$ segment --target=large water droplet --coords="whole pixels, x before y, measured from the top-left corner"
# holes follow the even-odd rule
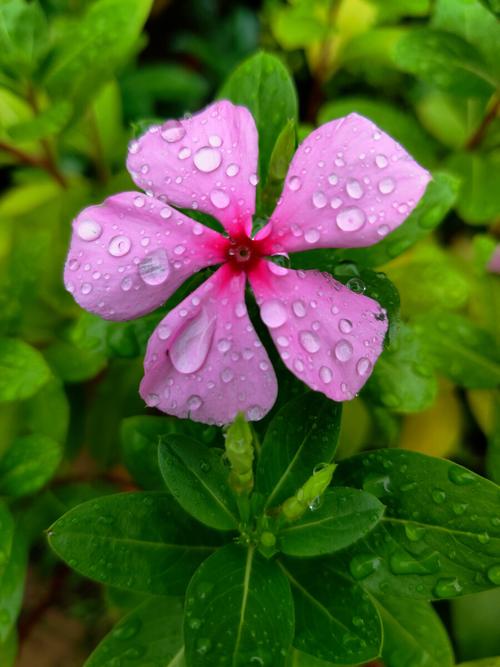
[[[353,327],[352,323],[350,320],[346,319],[340,319],[339,324],[339,329],[342,333],[347,334],[351,332]]]
[[[214,148],[206,146],[199,149],[195,154],[193,160],[196,167],[202,172],[209,173],[215,170],[220,166],[222,159],[221,152]]]
[[[131,241],[129,237],[122,235],[117,235],[111,239],[108,246],[108,250],[111,255],[116,257],[120,257],[126,255],[130,251],[131,245]]]
[[[364,192],[363,188],[358,180],[354,179],[350,179],[347,181],[346,188],[347,194],[353,199],[359,199],[363,197]]]
[[[389,194],[393,192],[395,188],[395,183],[393,179],[391,178],[388,178],[381,180],[378,185],[378,188],[381,193],[385,195]]]
[[[260,310],[261,317],[265,324],[271,329],[280,327],[287,321],[287,312],[285,307],[282,302],[276,299],[271,299],[266,301],[261,305]]]
[[[353,577],[358,580],[365,578],[377,570],[381,564],[381,559],[377,556],[370,554],[358,554],[351,559],[349,566],[350,571]]]
[[[353,350],[352,346],[350,342],[342,338],[335,346],[334,350],[336,358],[340,361],[345,362],[349,360],[352,356]]]
[[[138,268],[140,276],[145,283],[153,286],[161,284],[166,281],[170,273],[170,268],[167,255],[164,249],[158,249],[143,259],[140,263]]]
[[[288,182],[288,186],[290,190],[294,191],[298,191],[299,190],[301,186],[301,182],[300,178],[296,176],[292,176],[289,180]]]
[[[193,395],[191,396],[190,396],[187,402],[188,409],[191,411],[195,411],[199,409],[203,404],[203,401],[201,397],[197,395]]]
[[[365,357],[361,357],[357,363],[356,368],[358,375],[362,376],[362,377],[367,375],[371,371],[372,365],[371,361],[367,358]]]
[[[487,574],[487,575],[489,579],[493,584],[498,585],[500,586],[500,564],[495,564],[488,569]]]
[[[415,574],[420,575],[436,573],[440,570],[441,566],[439,555],[437,552],[430,553],[418,559],[408,552],[404,550],[399,550],[392,554],[389,560],[389,567],[394,574]]]
[[[470,471],[459,466],[453,465],[448,469],[448,476],[451,482],[457,485],[466,485],[473,484],[477,482],[477,477]]]
[[[295,316],[301,318],[305,317],[307,313],[306,307],[303,301],[301,300],[297,300],[293,302],[292,306],[292,310]]]
[[[439,580],[433,590],[434,594],[439,598],[450,598],[458,596],[462,590],[462,586],[456,578],[444,578]]]
[[[326,366],[321,366],[319,373],[321,381],[325,384],[330,384],[333,378],[333,374],[331,370],[331,369]]]
[[[365,224],[365,215],[361,209],[357,207],[351,207],[345,209],[338,214],[337,213],[336,222],[338,227],[343,231],[357,231]]]
[[[91,284],[89,283],[83,283],[81,286],[81,293],[85,295],[88,295],[92,290],[93,289]]]
[[[221,209],[226,209],[230,202],[230,196],[225,192],[218,189],[214,189],[210,194],[210,199],[212,203],[216,208]]]
[[[84,220],[79,223],[77,227],[77,234],[79,238],[85,241],[91,241],[95,240],[101,236],[102,232],[102,226],[97,222],[90,220]]]
[[[179,373],[188,374],[193,373],[199,370],[205,361],[208,355],[216,326],[216,316],[210,316],[205,309],[202,309],[198,316],[187,322],[183,329],[179,333],[169,351],[169,355],[173,365]]]
[[[239,172],[239,167],[237,164],[233,163],[227,166],[226,172],[227,176],[232,177],[236,176]]]
[[[385,168],[388,164],[388,160],[386,156],[382,154],[378,154],[375,158],[375,162],[378,168]]]
[[[163,139],[169,143],[173,143],[178,141],[182,139],[185,135],[186,131],[181,122],[177,120],[167,120],[162,126],[160,131],[160,135]]]
[[[319,351],[321,344],[319,337],[315,333],[311,331],[303,331],[299,333],[299,340],[302,347],[308,352],[313,354]]]
[[[304,238],[307,243],[312,244],[316,243],[320,238],[320,234],[318,230],[314,228],[307,230],[304,235]]]

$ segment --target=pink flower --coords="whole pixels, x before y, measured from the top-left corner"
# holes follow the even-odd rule
[[[170,414],[208,423],[225,424],[242,409],[250,420],[259,420],[270,410],[276,398],[277,384],[274,370],[248,316],[244,294],[247,277],[254,292],[262,317],[286,366],[307,385],[337,401],[351,399],[365,383],[381,351],[388,321],[377,301],[354,293],[324,273],[286,269],[265,258],[273,255],[327,247],[356,247],[373,245],[401,224],[419,201],[430,177],[397,143],[364,117],[354,114],[326,124],[311,133],[299,147],[291,163],[280,200],[268,224],[252,239],[251,234],[257,179],[258,138],[253,118],[247,109],[221,100],[191,118],[155,126],[130,145],[127,166],[135,182],[147,193],[127,192],[109,197],[103,204],[85,209],[74,221],[71,245],[65,269],[65,285],[82,307],[109,320],[129,320],[157,308],[191,275],[207,266],[221,264],[214,274],[163,319],[149,340],[140,392],[147,404]],[[169,206],[196,209],[218,218],[228,235],[220,235]]]

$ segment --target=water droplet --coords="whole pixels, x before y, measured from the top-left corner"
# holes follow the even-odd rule
[[[121,282],[120,286],[123,291],[129,291],[133,285],[133,280],[131,276],[125,276]]]
[[[256,421],[260,420],[264,416],[264,412],[263,408],[257,405],[254,405],[249,408],[246,412],[247,418],[249,421]]]
[[[179,150],[178,155],[179,160],[184,160],[190,157],[191,155],[191,149],[187,147],[183,147]]]
[[[322,503],[322,498],[321,496],[317,496],[311,500],[308,504],[308,507],[310,511],[315,511],[321,507]]]
[[[75,271],[79,269],[80,267],[80,262],[76,259],[70,259],[68,263],[68,268],[73,271]]]
[[[145,400],[147,405],[150,407],[154,407],[158,405],[160,401],[160,398],[158,394],[154,393],[148,393]]]
[[[226,209],[230,202],[230,198],[228,194],[221,190],[215,189],[210,194],[210,199],[212,203],[216,208],[221,209]]]
[[[324,208],[327,204],[327,199],[325,195],[322,191],[315,191],[312,197],[312,201],[315,208],[319,209]]]
[[[342,338],[335,346],[334,352],[336,357],[339,361],[346,362],[352,357],[353,350],[352,346],[350,342]]]
[[[320,234],[318,230],[313,228],[307,230],[304,235],[304,239],[305,239],[307,243],[312,244],[316,243],[320,238]]]
[[[437,504],[443,504],[446,499],[446,493],[441,489],[436,488],[432,489],[431,494],[433,501]]]
[[[420,541],[424,536],[426,531],[423,527],[411,524],[405,524],[405,533],[407,537],[410,541],[415,542]]]
[[[448,471],[448,476],[450,481],[457,485],[466,485],[473,484],[477,482],[477,477],[470,471],[466,469],[459,466],[451,466]]]
[[[352,575],[355,579],[360,580],[365,578],[377,570],[381,564],[381,559],[378,557],[371,554],[358,554],[352,558],[349,564],[349,568]]]
[[[127,622],[122,625],[118,625],[115,629],[112,630],[112,634],[113,638],[120,640],[128,640],[136,636],[142,624],[139,619],[135,619]]]
[[[135,197],[134,198],[134,206],[137,208],[143,208],[145,204],[145,200],[143,196],[139,195]]]
[[[222,372],[220,377],[221,377],[222,382],[226,383],[226,384],[232,381],[234,377],[234,372],[229,368],[225,368]]]
[[[92,290],[92,285],[89,283],[83,283],[81,286],[81,293],[85,295],[88,295]]]
[[[381,193],[385,195],[389,194],[393,192],[395,188],[395,183],[393,179],[391,178],[387,178],[382,180],[378,183],[378,188]]]
[[[101,236],[102,232],[102,226],[97,222],[90,220],[84,220],[79,223],[77,227],[77,234],[79,238],[85,241],[91,241],[95,240]]]
[[[160,216],[162,219],[166,219],[170,218],[172,214],[172,210],[170,208],[166,207],[164,208],[162,208],[160,212]]]
[[[352,323],[350,320],[344,319],[340,319],[339,324],[339,329],[342,333],[347,334],[351,332],[353,327]]]
[[[167,255],[164,249],[158,249],[143,259],[138,266],[139,274],[144,283],[154,286],[164,283],[167,279],[170,273],[170,267]]]
[[[222,140],[220,136],[216,135],[211,135],[209,138],[209,142],[210,146],[215,147],[220,147],[222,144]]]
[[[301,186],[301,182],[300,178],[296,176],[292,176],[289,180],[288,182],[288,186],[290,190],[294,191],[298,191],[299,190]]]
[[[378,154],[375,158],[375,162],[377,167],[381,169],[386,167],[388,164],[388,160],[386,156],[382,154]]]
[[[389,562],[389,567],[394,574],[415,574],[420,575],[436,573],[440,570],[441,566],[438,552],[433,552],[425,556],[418,559],[404,550],[394,552],[390,557]]]
[[[365,357],[361,357],[357,363],[356,368],[357,372],[360,376],[364,376],[370,373],[372,367],[372,363],[371,362],[368,358]]]
[[[160,131],[160,135],[163,139],[169,143],[174,143],[181,140],[185,135],[186,131],[181,122],[177,120],[167,120],[162,126]]]
[[[352,291],[359,294],[363,294],[366,290],[366,286],[360,278],[354,277],[347,281],[346,287]]]
[[[456,578],[444,578],[439,580],[433,590],[435,596],[439,598],[450,598],[458,596],[462,590],[462,586]]]
[[[361,199],[364,193],[363,188],[358,180],[354,179],[350,179],[347,181],[346,188],[347,194],[353,199]]]
[[[199,370],[205,361],[208,355],[216,325],[216,318],[209,316],[205,309],[202,309],[198,316],[187,322],[183,329],[174,341],[169,351],[169,355],[172,363],[178,372],[185,374],[193,373]]]
[[[337,197],[335,197],[330,201],[330,205],[332,209],[339,209],[342,204],[343,203],[341,199]]]
[[[227,166],[226,172],[227,176],[232,177],[236,176],[239,172],[240,169],[238,165],[234,163],[231,164]]]
[[[335,174],[333,173],[328,176],[328,182],[332,185],[336,185],[338,182],[338,176]]]
[[[188,624],[191,629],[193,630],[197,630],[201,627],[202,623],[203,622],[199,619],[194,617],[190,619]]]
[[[161,340],[165,340],[169,338],[171,336],[172,332],[171,328],[168,325],[164,324],[160,324],[157,330],[157,334],[158,336]]]
[[[131,247],[131,241],[129,237],[122,235],[117,235],[110,240],[108,247],[108,251],[112,256],[119,257],[126,255],[130,251]]]
[[[195,411],[199,409],[203,404],[203,401],[201,397],[197,395],[193,395],[191,396],[190,396],[187,402],[188,409],[191,411]]]
[[[249,181],[252,186],[257,186],[259,182],[259,178],[258,178],[257,174],[251,174],[249,178]]]
[[[333,374],[331,370],[326,366],[321,366],[319,373],[321,381],[325,384],[330,384],[333,378]]]
[[[299,334],[299,340],[302,347],[308,352],[312,354],[318,352],[321,346],[321,343],[319,338],[314,332],[310,331],[301,331]]]
[[[211,650],[212,644],[211,640],[208,638],[202,638],[197,641],[196,646],[196,652],[201,655],[205,655],[206,654]]]
[[[365,224],[365,215],[361,209],[357,207],[351,207],[345,209],[338,214],[337,213],[336,222],[338,227],[343,231],[357,231]]]
[[[231,342],[229,339],[225,338],[221,338],[217,343],[217,349],[222,353],[228,352],[231,348]]]
[[[494,584],[496,585],[500,585],[500,564],[495,564],[488,569],[487,572],[488,579]]]
[[[301,318],[305,317],[307,313],[306,307],[303,301],[301,300],[297,300],[293,302],[292,306],[292,310],[295,316]]]
[[[209,173],[215,170],[220,166],[222,159],[221,153],[217,149],[207,146],[199,149],[195,154],[193,160],[196,167],[201,171],[205,173]]]
[[[261,305],[260,310],[261,318],[268,327],[272,329],[282,326],[287,321],[287,312],[285,307],[282,302],[276,299],[271,299],[266,301]]]
[[[390,232],[390,228],[389,225],[385,224],[381,224],[377,229],[377,234],[382,237],[384,237]]]

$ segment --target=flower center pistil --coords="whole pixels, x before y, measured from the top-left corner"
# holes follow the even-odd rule
[[[230,237],[226,253],[227,260],[236,270],[248,272],[251,269],[262,254],[259,247],[259,242],[243,236],[242,237],[234,238]]]

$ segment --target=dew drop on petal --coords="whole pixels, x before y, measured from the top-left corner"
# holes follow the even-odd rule
[[[386,236],[390,231],[390,229],[389,225],[385,224],[383,224],[379,226],[377,230],[377,234],[382,237]]]
[[[216,135],[213,135],[209,137],[209,142],[210,146],[215,147],[220,147],[222,144],[222,140],[220,136]]]
[[[214,148],[206,146],[199,149],[195,154],[193,160],[197,169],[205,173],[209,173],[215,170],[220,166],[222,159],[221,152]]]
[[[165,207],[160,210],[160,217],[163,219],[167,219],[171,217],[172,213],[172,209]]]
[[[332,209],[337,209],[342,205],[342,201],[340,198],[336,197],[335,197],[330,201],[330,205]]]
[[[314,228],[307,230],[304,235],[304,238],[307,243],[312,244],[316,243],[320,238],[320,234],[318,230]]]
[[[355,179],[350,179],[347,181],[346,188],[347,194],[353,199],[361,199],[364,193],[364,191],[359,181]]]
[[[195,411],[199,409],[203,404],[203,401],[200,396],[196,395],[191,395],[193,396],[190,396],[187,402],[188,409],[191,411]]]
[[[312,200],[313,204],[315,208],[320,209],[325,207],[327,203],[327,199],[325,195],[322,191],[317,191],[313,193]]]
[[[218,189],[216,189],[210,192],[210,200],[215,207],[219,209],[226,209],[230,202],[230,199],[227,193]]]
[[[226,170],[226,175],[230,177],[234,177],[238,174],[240,169],[238,165],[234,163],[230,164],[229,164]]]
[[[321,346],[320,340],[318,336],[314,332],[310,331],[303,331],[299,333],[299,340],[301,345],[306,351],[310,353],[314,353],[318,352]]]
[[[143,208],[145,204],[145,201],[143,196],[139,195],[135,197],[134,198],[134,206],[137,208]]]
[[[365,224],[365,215],[361,209],[357,207],[349,207],[337,214],[336,221],[338,227],[343,231],[357,231]]]
[[[259,178],[258,178],[257,174],[251,174],[249,178],[249,183],[253,186],[257,186],[259,182]]]
[[[234,377],[234,372],[229,368],[225,368],[222,372],[220,376],[222,381],[226,384],[232,381]]]
[[[109,243],[108,247],[108,251],[112,256],[119,257],[126,255],[130,251],[131,247],[131,241],[129,237],[122,235],[117,235],[112,238]]]
[[[80,262],[76,259],[71,259],[68,263],[68,268],[73,271],[75,271],[79,269],[80,267]]]
[[[143,259],[140,263],[138,268],[140,276],[144,283],[154,286],[161,284],[166,281],[170,273],[170,267],[167,255],[164,249],[158,249]]]
[[[128,276],[124,277],[120,284],[121,289],[124,291],[129,291],[131,288],[133,284],[133,280],[131,276]]]
[[[382,154],[378,154],[375,158],[375,162],[377,167],[381,168],[381,169],[386,167],[388,165],[388,161],[386,156]]]
[[[269,271],[273,274],[277,276],[284,276],[288,274],[289,270],[285,267],[275,263],[271,261],[267,263]]]
[[[292,306],[292,310],[295,316],[301,318],[305,317],[307,312],[306,307],[303,301],[301,300],[297,300],[293,302]]]
[[[350,342],[342,338],[336,345],[334,350],[336,358],[340,361],[344,362],[348,361],[351,357],[353,352],[352,346]]]
[[[185,128],[180,121],[176,120],[167,120],[162,126],[160,130],[160,135],[166,142],[170,143],[174,143],[181,140],[185,136],[186,132]]]
[[[162,340],[167,340],[171,335],[172,332],[171,327],[165,324],[160,324],[157,330],[157,334],[161,341]]]
[[[231,346],[231,342],[230,340],[226,338],[221,338],[217,343],[217,348],[220,352],[224,353],[230,350]]]
[[[289,180],[288,182],[288,186],[290,190],[294,191],[298,191],[299,190],[301,186],[301,182],[300,178],[296,176],[292,176]]]
[[[158,394],[154,393],[148,393],[145,399],[146,404],[150,407],[154,407],[158,405],[160,401],[160,398]]]
[[[372,364],[368,358],[364,357],[361,357],[357,363],[356,368],[357,372],[360,376],[364,376],[368,374],[371,370],[372,366]]]
[[[90,220],[84,220],[79,223],[77,227],[77,234],[79,238],[85,241],[91,241],[95,240],[101,236],[102,232],[102,226],[97,222]]]
[[[391,178],[387,178],[382,180],[378,183],[378,188],[381,193],[385,195],[389,194],[393,192],[395,188],[395,183],[393,179]]]
[[[178,153],[178,157],[180,160],[184,160],[190,157],[191,155],[191,150],[187,147],[182,147],[179,151]]]
[[[92,290],[92,285],[89,283],[83,283],[81,286],[81,293],[85,295],[88,295]]]
[[[338,182],[338,176],[335,174],[333,173],[328,176],[328,182],[332,185],[336,185]]]
[[[320,378],[324,384],[328,384],[332,382],[333,376],[331,369],[326,366],[321,366],[319,373],[320,377]]]
[[[283,325],[287,319],[287,312],[285,307],[282,302],[276,299],[271,299],[266,301],[261,305],[260,310],[261,317],[264,323],[271,329],[277,328]]]
[[[246,415],[248,420],[252,421],[256,421],[260,420],[264,416],[264,412],[263,408],[257,405],[253,406],[252,406],[247,410]]]
[[[216,325],[216,318],[209,316],[205,309],[202,309],[198,315],[187,323],[175,339],[169,351],[169,355],[173,365],[178,372],[185,374],[193,373],[199,370],[204,363],[208,355],[212,341]]]
[[[347,334],[351,332],[353,326],[351,321],[347,319],[341,319],[339,322],[339,329],[342,333]]]

